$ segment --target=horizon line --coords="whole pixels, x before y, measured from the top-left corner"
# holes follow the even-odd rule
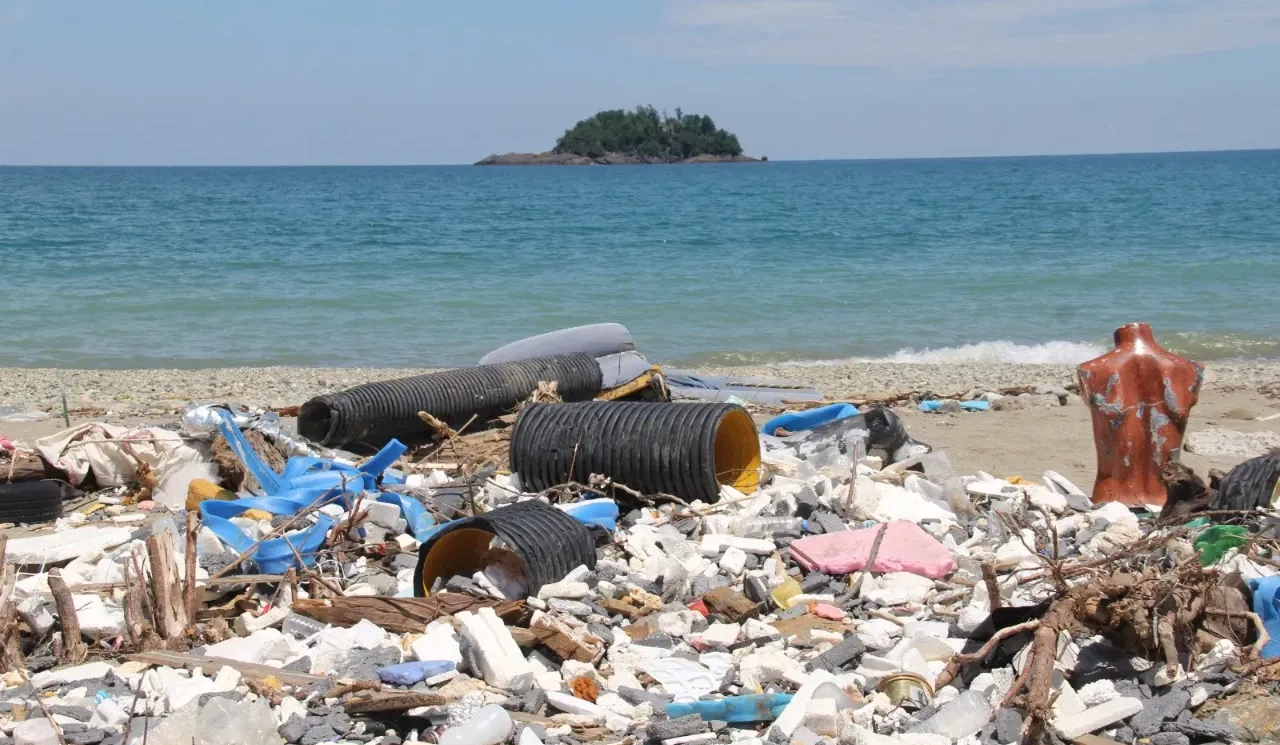
[[[986,160],[1120,156],[1180,155],[1278,152],[1280,146],[1271,147],[1143,151],[1102,151],[984,155],[859,157],[849,158],[826,158],[770,159],[760,162],[775,163],[899,162],[905,161],[968,160]],[[27,164],[0,163],[0,168],[84,168],[193,168],[414,168],[437,167],[475,167],[475,162],[452,163],[381,163],[217,164],[184,163],[164,164]],[[509,168],[543,168],[549,166],[529,166],[513,165]],[[712,165],[716,164],[640,164],[638,165]],[[560,166],[564,168],[585,168],[590,166]],[[725,165],[750,165],[745,163]],[[622,166],[598,166],[603,167],[626,167]]]

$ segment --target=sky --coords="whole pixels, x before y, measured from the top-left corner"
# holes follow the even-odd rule
[[[601,109],[646,105],[706,114],[738,136],[749,154],[779,159],[935,157],[1280,148],[1280,0],[267,0],[109,0],[0,0],[0,164],[94,165],[449,164],[471,162],[493,152],[547,150],[571,124]]]

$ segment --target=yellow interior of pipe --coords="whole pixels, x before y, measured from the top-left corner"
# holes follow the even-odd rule
[[[719,423],[716,434],[715,447],[715,466],[718,483],[728,485],[746,494],[754,492],[759,485],[760,450],[759,441],[754,422],[748,414],[740,410],[731,410]]]
[[[422,574],[423,596],[429,595],[432,586],[438,577],[451,577],[457,575],[469,577],[482,568],[482,558],[489,548],[494,538],[493,534],[483,530],[464,528],[451,531],[439,538],[431,548],[425,558]]]

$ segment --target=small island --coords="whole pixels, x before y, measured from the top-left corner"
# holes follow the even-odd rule
[[[579,122],[562,136],[551,151],[542,153],[510,153],[486,157],[474,165],[608,165],[760,162],[765,159],[746,157],[736,135],[716,127],[711,117],[685,113],[678,107],[673,117],[650,106],[639,106],[633,112],[620,109],[603,111]]]

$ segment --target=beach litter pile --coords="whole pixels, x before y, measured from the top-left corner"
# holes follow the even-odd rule
[[[8,442],[5,467],[27,475],[4,488],[65,482],[29,501],[58,504],[54,528],[5,539],[0,590],[0,742],[36,744],[431,743],[458,745],[613,743],[804,743],[948,745],[1265,742],[1280,728],[1280,624],[1276,455],[1263,455],[1208,483],[1173,459],[1160,468],[1161,489],[1140,506],[1094,500],[1061,475],[956,474],[945,453],[912,438],[892,409],[880,405],[747,408],[735,393],[672,403],[665,371],[643,362],[623,374],[616,345],[497,360],[459,373],[363,387],[303,403],[296,434],[275,415],[224,405],[192,405],[177,424],[125,431],[81,427],[26,447]]]

